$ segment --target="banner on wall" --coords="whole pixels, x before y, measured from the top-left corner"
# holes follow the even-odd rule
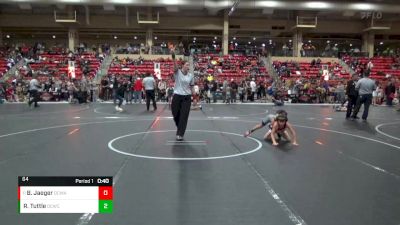
[[[154,63],[154,73],[158,79],[161,79],[161,74],[160,63]]]
[[[74,79],[75,79],[75,62],[73,61],[68,61],[68,77]]]

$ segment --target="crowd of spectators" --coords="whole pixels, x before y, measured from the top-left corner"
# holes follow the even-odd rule
[[[41,83],[41,100],[78,102],[115,100],[115,92],[117,87],[124,85],[126,92],[124,96],[127,103],[138,102],[145,98],[141,81],[148,73],[155,75],[157,82],[156,96],[159,101],[168,101],[173,92],[173,82],[172,78],[173,68],[172,63],[169,59],[145,60],[140,57],[136,59],[128,58],[114,58],[109,68],[109,73],[100,80],[95,79],[101,62],[104,58],[111,47],[105,45],[100,47],[92,46],[92,52],[87,52],[88,48],[83,44],[79,45],[75,52],[70,52],[61,47],[46,48],[43,44],[39,43],[32,46],[20,45],[1,53],[3,57],[8,57],[7,67],[12,67],[18,59],[24,59],[27,64],[17,69],[12,79],[5,83],[0,83],[0,97],[9,101],[26,101],[28,94],[27,86],[30,79],[35,76]],[[346,82],[350,77],[338,62],[323,62],[318,57],[310,62],[278,61],[273,62],[273,67],[279,79],[274,81],[269,75],[261,58],[257,56],[232,55],[222,56],[218,54],[194,54],[194,71],[196,83],[201,99],[209,104],[221,100],[225,103],[255,101],[271,101],[282,100],[294,102],[321,103],[342,103],[345,99]],[[377,89],[374,94],[374,105],[383,103],[392,104],[390,100],[393,95],[392,86],[397,94],[400,61],[399,57],[354,58],[346,56],[342,58],[361,78],[366,73],[370,74],[373,79],[377,80]],[[69,60],[75,62],[77,75],[76,79],[70,79],[67,68]],[[157,77],[154,73],[154,63],[160,63],[162,77]],[[329,79],[325,79],[324,69],[328,72]]]
[[[16,68],[15,73],[11,75],[8,79],[1,83],[1,98],[11,102],[26,101],[28,96],[28,88],[30,80],[34,77],[39,81],[41,86],[40,93],[42,100],[49,101],[72,100],[80,91],[85,92],[92,93],[95,85],[92,84],[100,68],[101,62],[105,56],[97,47],[93,48],[94,52],[87,52],[88,49],[82,44],[73,52],[61,46],[53,46],[48,48],[42,43],[37,43],[31,46],[23,44],[10,47],[20,59],[24,60],[22,64]],[[74,62],[75,68],[75,77],[72,77],[69,73],[68,67],[70,62]]]
[[[273,66],[279,78],[279,88],[286,95],[285,99],[294,102],[317,103],[342,103],[346,100],[345,95],[346,86],[347,82],[350,78],[350,74],[346,73],[342,67],[337,63],[323,62],[319,59],[314,59],[309,63],[304,63],[292,61],[274,61]],[[392,101],[395,97],[396,87],[398,87],[398,76],[387,75],[376,76],[377,72],[376,67],[373,70],[375,62],[381,70],[383,66],[391,66],[392,73],[398,74],[398,60],[393,58],[389,59],[378,58],[367,60],[365,58],[359,59],[353,59],[347,56],[343,60],[356,71],[357,76],[361,78],[367,73],[377,82],[377,89],[373,92],[374,100],[373,104],[378,105],[384,102],[389,105],[392,105]],[[328,74],[323,74],[325,69]],[[327,80],[325,75],[328,75]]]

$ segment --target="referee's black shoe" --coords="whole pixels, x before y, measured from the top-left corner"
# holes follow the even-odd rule
[[[176,136],[176,141],[183,141],[183,137],[179,135]]]

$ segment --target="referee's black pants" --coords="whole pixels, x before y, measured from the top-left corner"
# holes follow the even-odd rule
[[[172,113],[177,129],[176,135],[182,136],[183,137],[184,136],[187,125],[189,115],[191,106],[191,95],[180,95],[174,94],[172,100],[171,107]]]
[[[149,110],[150,104],[150,100],[152,101],[154,110],[157,110],[157,107],[155,99],[155,91],[153,90],[146,90],[146,107],[148,112]]]
[[[371,105],[372,101],[372,94],[362,94],[361,96],[360,94],[357,100],[357,103],[353,112],[352,117],[355,118],[356,118],[362,104],[364,104],[364,109],[362,117],[363,120],[366,120],[368,116],[369,110],[369,106]]]
[[[32,103],[34,103],[34,107],[37,107],[38,106],[38,102],[40,98],[40,94],[39,94],[38,90],[31,90],[30,93],[31,101],[30,99],[28,103],[30,107]]]
[[[346,118],[349,118],[351,116],[353,109],[353,107],[355,107],[357,103],[358,96],[348,96],[348,103],[347,107]]]

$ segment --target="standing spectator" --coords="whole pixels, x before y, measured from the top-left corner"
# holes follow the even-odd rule
[[[117,95],[116,93],[118,88],[118,83],[117,76],[114,75],[113,82],[111,85],[112,93],[113,101],[114,105],[116,105]]]
[[[169,109],[171,108],[171,104],[174,91],[173,85],[171,83],[170,85],[167,89],[167,102],[169,103],[168,106],[169,104]]]
[[[252,81],[250,83],[251,92],[250,99],[251,102],[254,102],[254,97],[256,93],[257,87],[255,80],[255,78],[252,78]]]
[[[222,87],[222,91],[223,103],[224,103],[228,100],[226,99],[227,97],[227,90],[228,82],[226,77],[225,76]]]
[[[205,81],[203,88],[203,97],[206,103],[210,103],[210,99],[211,95],[210,89],[208,83],[208,81]]]
[[[230,83],[231,89],[231,93],[230,95],[232,104],[234,101],[236,104],[237,93],[238,89],[238,85],[236,83],[232,78],[231,81],[231,85]]]
[[[192,97],[192,103],[193,101],[192,109],[202,109],[202,106],[200,105],[198,105],[198,103],[200,100],[200,89],[196,81],[195,84],[194,84],[192,92],[193,92]]]
[[[259,85],[260,96],[261,102],[265,101],[266,103],[266,91],[265,84],[262,80]]]
[[[376,82],[377,87],[376,88],[373,92],[372,106],[373,105],[377,105],[378,103],[378,96],[379,88],[379,84],[380,83]]]
[[[155,112],[157,109],[157,107],[155,99],[155,91],[156,83],[154,77],[149,73],[147,73],[147,75],[143,80],[143,82],[142,82],[145,89],[146,95],[146,105],[147,111],[149,111],[150,105],[150,100],[152,100],[153,104],[153,108]]]
[[[385,88],[386,102],[386,103],[388,106],[392,106],[394,104],[392,103],[395,96],[395,93],[396,89],[393,83],[394,83],[392,79],[391,82],[390,80]]]
[[[97,100],[98,91],[98,87],[97,83],[93,77],[90,80],[89,84],[90,86],[90,101],[92,102],[96,102]]]
[[[32,97],[32,99],[28,101],[29,108],[34,102],[34,108],[39,107],[38,103],[39,99],[39,90],[41,86],[39,84],[38,79],[37,81],[36,76],[33,76],[33,78],[30,82],[29,87],[30,97]]]
[[[377,89],[376,87],[377,93],[377,104],[380,105],[382,104],[383,98],[383,91],[382,86],[381,84],[377,84]]]
[[[341,81],[339,81],[337,86],[336,89],[336,101],[341,104],[344,104],[345,100],[345,87]]]
[[[121,112],[124,110],[121,107],[121,106],[123,102],[124,96],[126,89],[126,83],[115,83],[113,84],[117,86],[117,88],[115,93],[115,97],[118,101],[118,105],[115,107],[116,111]]]
[[[132,104],[132,77],[130,77],[130,78],[125,84],[126,87],[125,90],[124,96],[126,103],[130,102],[128,103]]]
[[[363,78],[358,81],[356,85],[356,90],[358,90],[358,95],[359,95],[355,109],[352,115],[353,120],[358,118],[357,115],[361,106],[361,104],[364,104],[364,111],[362,117],[363,121],[366,121],[368,116],[369,108],[370,105],[372,101],[372,93],[376,88],[376,86],[375,81],[369,78],[369,73],[366,73]]]
[[[108,81],[107,77],[104,77],[101,81],[101,98],[103,101],[107,101],[108,100],[109,92],[109,88],[108,90],[109,85],[109,81]]]
[[[346,90],[346,94],[348,97],[348,103],[347,108],[346,119],[349,119],[351,115],[353,108],[356,104],[357,103],[358,93],[355,87],[356,87],[356,83],[358,78],[358,75],[357,74],[353,74],[351,80],[350,79],[347,83]]]
[[[160,80],[158,84],[158,100],[161,101],[165,100],[166,91],[167,85],[165,80]]]
[[[238,89],[240,101],[242,104],[244,101],[245,93],[244,82],[243,82],[239,85]]]
[[[1,84],[0,82],[0,104],[2,104],[5,98],[5,93],[6,93],[5,89],[2,82]]]
[[[370,60],[367,65],[367,72],[369,73],[372,69],[374,66],[371,60]]]
[[[138,78],[136,79],[133,87],[134,101],[135,104],[138,101],[140,104],[142,100],[142,95],[143,85],[141,80],[140,77],[136,77]]]
[[[214,104],[215,103],[217,102],[216,96],[216,94],[218,87],[218,85],[215,80],[212,81],[212,85],[211,89],[210,89]]]
[[[85,75],[84,75],[81,80],[81,87],[80,85],[82,93],[83,103],[87,103],[88,93],[88,83]]]
[[[231,88],[229,84],[227,84],[226,89],[226,104],[230,104],[231,102]]]

